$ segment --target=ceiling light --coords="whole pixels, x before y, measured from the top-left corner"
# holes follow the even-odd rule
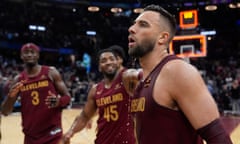
[[[232,3],[230,3],[229,6],[229,8],[233,8],[232,9],[236,8],[236,5]]]
[[[38,25],[37,30],[42,31],[46,31],[46,27],[44,26],[39,26]]]
[[[143,8],[136,8],[132,11],[134,11],[134,13],[139,13],[143,12]]]
[[[37,26],[35,25],[29,25],[29,29],[32,30],[37,30]]]
[[[122,8],[111,8],[111,12],[114,13],[118,13],[122,12]]]
[[[96,35],[96,31],[86,31],[86,34],[90,36],[95,36]]]
[[[207,5],[206,7],[205,5],[205,10],[208,11],[213,11],[217,10],[217,6],[215,5]]]
[[[239,9],[240,7],[240,2],[239,2],[236,4]]]
[[[95,6],[89,6],[88,9],[89,12],[97,12],[101,9],[99,7]]]
[[[204,35],[216,35],[216,31],[214,30],[210,30],[212,31],[201,31],[201,33],[199,34]]]

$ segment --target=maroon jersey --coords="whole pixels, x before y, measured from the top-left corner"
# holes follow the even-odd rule
[[[25,72],[21,72],[19,80],[25,80],[24,85],[21,89],[20,93],[21,103],[21,109],[22,119],[23,131],[25,135],[25,143],[40,144],[46,143],[51,144],[56,144],[56,142],[51,142],[55,139],[61,137],[62,133],[61,120],[61,114],[62,110],[60,107],[54,108],[50,108],[45,104],[45,100],[48,95],[48,90],[57,95],[55,88],[53,83],[48,76],[49,71],[49,67],[43,65],[40,72],[37,76],[33,77],[29,77]]]
[[[116,79],[115,79],[110,88],[105,88],[104,83],[103,81],[99,83],[98,83],[95,97],[97,106],[98,106],[99,115],[99,119],[97,120],[98,128],[97,136],[95,142],[97,144],[135,144],[135,140],[133,126],[133,122],[132,117],[130,113],[130,97],[127,93],[122,83],[122,72],[121,72]]]
[[[160,72],[162,67],[170,60],[179,59],[172,55],[167,57],[159,64],[158,64],[145,80],[139,84],[134,95],[134,98],[131,103],[131,110],[136,117],[136,131],[138,142],[140,144],[203,144],[202,139],[199,137],[194,129],[181,111],[177,111],[169,109],[158,104],[154,101],[152,94],[155,81]],[[161,93],[157,94],[161,96]]]

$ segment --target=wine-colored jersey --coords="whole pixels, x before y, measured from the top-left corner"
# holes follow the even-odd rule
[[[134,135],[132,115],[130,113],[130,97],[127,93],[122,83],[122,72],[120,72],[117,77],[112,84],[110,88],[105,88],[104,83],[103,81],[98,83],[95,98],[99,113],[99,117],[97,121],[98,126],[98,130],[97,135],[95,142],[97,144],[135,144],[135,139]]]
[[[61,114],[62,110],[61,107],[54,108],[50,108],[45,104],[45,100],[48,95],[48,90],[57,95],[54,85],[52,81],[48,76],[49,71],[49,67],[45,66],[41,66],[41,71],[37,76],[33,77],[29,77],[24,70],[20,75],[19,80],[25,80],[24,85],[21,89],[20,94],[22,119],[23,131],[25,135],[25,144],[45,144],[43,143],[52,144],[57,144],[56,140],[60,138],[62,134],[61,119]]]
[[[202,139],[198,136],[196,132],[182,112],[183,111],[176,111],[162,106],[156,103],[154,99],[152,94],[155,81],[160,72],[162,68],[168,61],[173,60],[178,58],[172,55],[167,57],[155,67],[153,71],[149,74],[147,78],[139,84],[134,95],[134,98],[131,103],[131,112],[135,115],[136,121],[136,131],[138,142],[138,144],[203,144]],[[159,92],[158,95],[162,95]]]

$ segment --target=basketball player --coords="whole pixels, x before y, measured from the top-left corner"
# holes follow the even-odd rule
[[[118,71],[121,71],[126,68],[125,67],[124,65],[126,60],[126,57],[123,47],[122,47],[118,45],[113,45],[108,48],[114,51],[113,52],[116,54],[118,63],[119,63],[119,67]],[[90,129],[92,128],[92,120],[89,120],[89,121],[85,128]]]
[[[149,5],[144,10],[135,20],[134,24],[129,29],[129,38],[128,51],[129,55],[138,58],[143,71],[143,81],[140,82],[134,93],[134,98],[131,104],[131,111],[136,115],[136,131],[138,142],[140,144],[203,144],[203,139],[209,144],[232,144],[231,140],[223,127],[216,104],[213,98],[210,94],[202,78],[197,69],[190,64],[179,58],[168,53],[169,44],[176,32],[176,25],[174,17],[164,9],[157,5]]]
[[[68,131],[64,136],[63,140],[65,143],[69,143],[71,137],[76,133],[80,131],[85,127],[88,122],[94,115],[98,109],[97,132],[95,143],[98,144],[122,144],[126,143],[131,144],[135,144],[135,139],[133,131],[133,124],[132,117],[129,111],[130,98],[122,84],[122,77],[124,70],[119,71],[119,64],[117,59],[117,55],[110,49],[105,49],[100,51],[99,50],[98,58],[99,70],[103,75],[103,80],[93,86],[90,90],[88,95],[88,99],[81,113],[75,119],[71,127]]]
[[[22,123],[24,136],[24,144],[56,144],[61,139],[62,135],[62,128],[61,119],[62,109],[67,106],[70,101],[70,95],[63,81],[59,72],[53,67],[46,66],[38,64],[39,55],[40,49],[36,44],[32,43],[27,43],[22,46],[21,51],[21,58],[24,63],[24,71],[17,75],[2,106],[2,113],[6,116],[12,112],[14,104],[19,95],[21,102],[21,109]]]

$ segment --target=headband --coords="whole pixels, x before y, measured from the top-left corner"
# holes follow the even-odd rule
[[[32,49],[38,52],[40,51],[40,49],[36,44],[32,43],[26,43],[28,44],[24,44],[21,49],[21,52],[27,49],[27,48]]]

